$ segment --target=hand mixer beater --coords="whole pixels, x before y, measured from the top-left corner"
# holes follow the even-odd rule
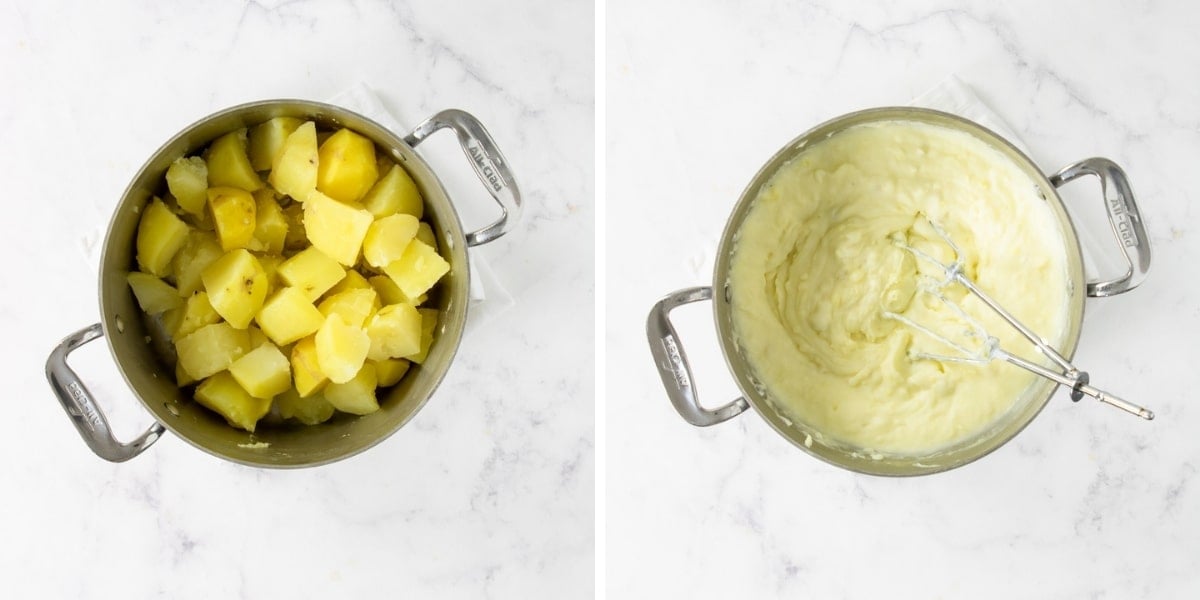
[[[1070,388],[1072,400],[1078,401],[1085,395],[1147,420],[1155,418],[1153,412],[1090,385],[1088,373],[1080,370],[1063,356],[1044,339],[1028,328],[979,287],[964,271],[961,251],[944,229],[926,215],[921,216],[953,252],[953,261],[948,265],[929,254],[900,241],[895,242],[919,260],[931,265],[944,275],[944,279],[932,281],[924,280],[918,287],[918,292],[928,294],[944,305],[970,327],[965,336],[978,343],[978,347],[973,349],[903,315],[888,310],[883,313],[884,317],[898,321],[958,352],[958,356],[916,352],[912,353],[913,358],[950,362],[984,365],[995,359],[999,359]],[[980,322],[968,314],[960,305],[946,297],[942,290],[953,283],[960,284],[1000,316],[1062,370],[1058,372],[1013,354],[1000,347],[999,341],[988,333]]]

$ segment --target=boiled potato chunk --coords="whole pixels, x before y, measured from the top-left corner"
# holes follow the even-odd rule
[[[355,415],[364,415],[380,410],[376,396],[377,378],[375,367],[369,363],[365,363],[352,378],[342,383],[330,383],[324,391],[324,398],[338,410]]]
[[[229,372],[220,372],[203,382],[196,388],[195,397],[199,403],[223,416],[229,424],[254,433],[257,422],[270,411],[271,402],[270,398],[262,399],[253,397],[241,387]]]
[[[331,297],[342,292],[353,289],[374,289],[365,277],[356,270],[353,269],[346,272],[345,276],[338,284],[331,288],[325,293],[326,297]]]
[[[174,273],[179,294],[184,297],[189,297],[195,292],[203,288],[201,277],[203,270],[225,254],[213,233],[200,231],[193,231],[188,235],[186,244],[176,255],[174,261]]]
[[[248,154],[251,165],[255,171],[266,171],[272,168],[287,139],[302,123],[301,119],[290,117],[277,117],[251,128],[249,132],[249,145]]]
[[[275,403],[279,410],[280,416],[286,419],[293,418],[306,425],[314,425],[325,422],[333,416],[335,409],[320,392],[302,398],[294,388],[290,388],[275,398]]]
[[[401,257],[384,268],[385,272],[409,298],[416,298],[428,291],[437,281],[449,271],[450,265],[437,252],[434,248],[418,240],[413,240],[408,245]]]
[[[291,355],[291,362],[295,388],[300,397],[305,398],[323,389],[329,382],[328,378],[321,369],[317,358],[315,336],[308,336],[297,342],[293,348]]]
[[[317,332],[326,318],[312,303],[306,294],[297,287],[285,287],[277,292],[266,301],[256,317],[256,321],[263,331],[276,345],[286,345]]]
[[[291,371],[289,361],[276,346],[268,342],[257,347],[238,359],[229,367],[229,371],[241,387],[253,397],[269,399],[291,388]]]
[[[407,296],[389,276],[385,275],[380,275],[369,278],[369,283],[375,289],[379,296],[383,305],[398,304],[410,304],[414,306],[419,306],[425,301],[426,296],[422,295],[414,299]]]
[[[227,323],[218,323],[205,326],[182,338],[177,338],[175,344],[179,363],[188,374],[196,380],[202,379],[229,368],[231,364],[250,350],[249,336],[245,330],[235,329]]]
[[[196,382],[197,380],[189,374],[183,368],[181,363],[177,362],[176,364],[175,371],[176,382],[179,387],[182,387],[190,385]]]
[[[310,302],[317,299],[345,277],[346,272],[339,263],[314,246],[296,254],[281,264],[277,271],[278,276],[288,285],[297,288],[303,292]]]
[[[356,327],[362,327],[370,315],[381,307],[377,293],[369,287],[365,289],[352,289],[328,297],[317,306],[320,312],[327,317],[332,314],[339,314],[350,324]]]
[[[227,251],[237,248],[249,248],[253,240],[256,227],[256,202],[249,192],[233,187],[214,187],[207,191],[211,213],[214,219],[217,236],[222,248]]]
[[[376,369],[377,381],[378,386],[383,387],[389,387],[399,382],[408,371],[410,367],[410,361],[402,359],[387,359],[378,361],[372,361]]]
[[[246,330],[247,331],[251,350],[256,349],[264,344],[270,344],[271,342],[270,338],[259,328],[251,324]]]
[[[292,250],[303,249],[309,247],[308,239],[303,224],[303,206],[298,202],[293,202],[285,207],[283,210],[287,223],[288,228],[285,240],[285,249]]]
[[[160,199],[154,198],[144,209],[139,225],[136,240],[136,259],[142,271],[161,277],[169,273],[172,259],[186,242],[190,228],[169,209]]]
[[[428,355],[434,337],[434,333],[438,322],[439,312],[434,309],[420,309],[417,311],[421,314],[422,322],[420,345],[420,350],[415,354],[405,356],[405,358],[416,364],[423,364]]]
[[[288,228],[288,221],[271,190],[264,188],[254,194],[256,206],[254,238],[260,243],[264,251],[275,254],[280,254],[284,251]]]
[[[436,237],[429,223],[425,222],[421,222],[416,235],[416,239],[435,249],[438,247]]]
[[[303,203],[310,193],[316,189],[318,173],[318,147],[315,123],[310,121],[302,124],[287,137],[275,160],[268,180],[275,190]]]
[[[235,328],[245,329],[262,307],[266,297],[268,285],[266,274],[256,258],[245,249],[238,249],[229,252],[206,268],[201,276],[212,307]]]
[[[420,220],[423,215],[424,204],[415,183],[405,169],[399,165],[393,165],[362,200],[365,208],[378,218],[398,213],[409,214]]]
[[[396,214],[381,218],[373,222],[368,229],[363,242],[363,256],[367,263],[376,268],[382,268],[401,258],[409,243],[415,238],[419,225],[418,219],[412,215],[404,214]]]
[[[210,145],[205,155],[208,171],[208,182],[211,187],[233,187],[252,193],[264,185],[251,165],[247,153],[247,133],[244,128],[221,136]]]
[[[208,179],[208,170],[205,161],[199,157],[180,157],[170,165],[165,176],[169,191],[175,198],[181,208],[187,212],[197,216],[203,215],[207,199]]]
[[[222,319],[211,305],[207,292],[199,291],[188,298],[184,307],[179,315],[177,324],[169,324],[171,334],[174,339],[179,339],[188,335],[204,326],[217,323]]]
[[[407,304],[394,304],[382,308],[371,317],[366,328],[366,334],[369,339],[369,349],[367,355],[370,359],[376,361],[413,355],[421,351],[422,317],[416,308]]]
[[[327,316],[324,323],[315,335],[316,354],[320,369],[332,383],[344,383],[352,379],[363,366],[372,343],[361,327],[355,326],[348,322],[340,315],[335,313]]]
[[[281,255],[273,254],[265,254],[256,256],[266,275],[268,283],[268,297],[278,289],[282,287],[278,273],[278,269],[285,260]]]
[[[156,276],[139,272],[128,273],[127,281],[131,288],[141,309],[148,314],[155,315],[182,306],[183,302],[176,289]]]
[[[370,191],[378,176],[374,144],[369,139],[343,127],[327,139],[319,148],[319,155],[317,189],[324,194],[338,201],[348,203],[358,202]]]
[[[363,240],[374,218],[370,213],[363,209],[344,204],[319,192],[314,192],[309,195],[304,204],[304,226],[307,237],[313,246],[345,266],[352,266],[356,264]]]

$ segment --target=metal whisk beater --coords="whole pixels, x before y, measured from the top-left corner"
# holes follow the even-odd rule
[[[922,251],[901,242],[896,243],[919,259],[934,266],[945,274],[942,281],[922,282],[918,289],[931,295],[940,301],[972,328],[968,336],[980,341],[980,348],[973,350],[903,315],[889,311],[883,313],[884,317],[901,322],[959,352],[961,356],[954,356],[915,352],[912,356],[921,359],[973,364],[986,364],[995,359],[999,359],[1070,388],[1072,400],[1077,401],[1086,395],[1147,420],[1155,418],[1153,412],[1090,385],[1088,373],[1080,370],[1063,356],[1044,339],[1028,328],[979,287],[964,272],[960,249],[936,222],[924,215],[925,220],[954,253],[954,261],[948,265]],[[1052,370],[1012,354],[1000,347],[998,339],[988,334],[980,322],[971,316],[960,306],[946,297],[941,290],[956,281],[993,310],[1034,345],[1041,353],[1059,366],[1064,372]]]

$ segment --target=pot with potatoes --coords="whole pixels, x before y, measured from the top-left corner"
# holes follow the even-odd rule
[[[431,397],[455,357],[467,317],[470,273],[467,249],[499,238],[519,219],[521,199],[509,166],[486,129],[467,112],[446,109],[402,137],[361,115],[337,106],[301,100],[269,100],[236,106],[199,120],[166,142],[141,168],[117,205],[104,242],[99,275],[100,322],[68,336],[52,352],[45,367],[50,386],[89,448],[106,460],[120,462],[142,453],[168,430],[194,446],[221,458],[251,466],[289,468],[326,464],[366,450],[400,429]],[[71,351],[103,336],[121,375],[155,422],[142,435],[128,442],[117,441],[92,393],[66,362]],[[414,148],[439,129],[451,129],[485,188],[501,209],[500,218],[480,230],[465,232],[447,190]]]

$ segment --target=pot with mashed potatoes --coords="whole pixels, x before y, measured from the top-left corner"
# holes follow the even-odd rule
[[[966,464],[1001,446],[1027,425],[1047,403],[1057,384],[998,360],[981,365],[927,358],[951,353],[941,342],[906,324],[906,319],[947,336],[957,336],[965,323],[954,307],[960,307],[1006,350],[1033,360],[1042,359],[1033,345],[960,285],[939,287],[945,302],[928,293],[928,282],[945,275],[916,259],[913,249],[949,264],[956,257],[931,224],[936,224],[955,242],[966,276],[1069,359],[1078,341],[1085,297],[1117,294],[1139,285],[1149,265],[1148,238],[1123,172],[1107,159],[1087,159],[1047,179],[1028,157],[993,132],[960,117],[927,109],[879,108],[849,114],[820,125],[785,146],[755,176],[734,209],[721,240],[712,286],[681,290],[657,303],[648,319],[648,339],[666,389],[679,413],[694,426],[724,422],[752,406],[782,435],[811,454],[844,468],[877,475],[914,475],[934,473]],[[683,348],[669,320],[670,310],[684,303],[712,299],[722,351],[744,397],[714,410],[700,406]],[[1079,241],[1055,187],[1086,173],[1100,177],[1110,220],[1129,267],[1122,277],[1106,281],[1085,282]]]

